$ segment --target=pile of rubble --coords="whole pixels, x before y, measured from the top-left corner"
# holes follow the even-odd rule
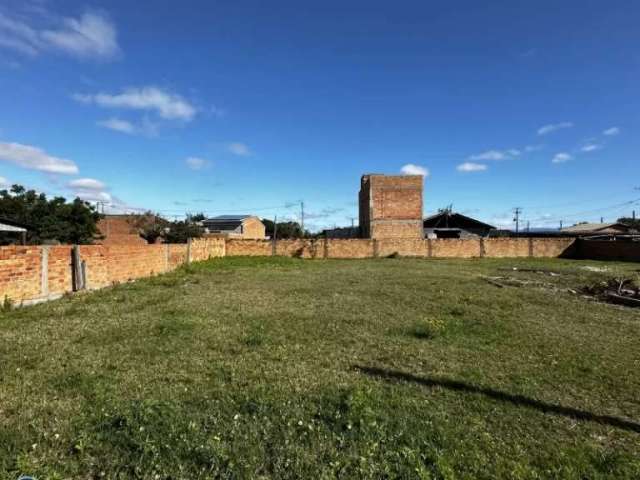
[[[585,293],[596,297],[607,302],[634,307],[640,307],[640,289],[632,279],[624,278],[613,278],[606,281],[599,282],[593,285],[584,288]]]

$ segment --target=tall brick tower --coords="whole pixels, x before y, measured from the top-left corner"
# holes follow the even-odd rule
[[[406,175],[392,176],[377,174],[368,174],[361,177],[361,186],[359,194],[359,217],[360,233],[362,237],[375,239],[394,238],[423,238],[423,175]]]

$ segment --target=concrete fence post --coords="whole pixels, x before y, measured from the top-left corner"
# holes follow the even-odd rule
[[[192,238],[189,237],[187,240],[187,248],[186,259],[186,263],[189,264],[191,263],[191,252]]]
[[[427,241],[427,252],[428,258],[432,258],[433,254],[433,248],[432,241],[429,237],[426,241]]]
[[[329,240],[326,236],[324,239],[323,248],[323,258],[326,259],[329,257],[329,246],[328,244]]]
[[[169,258],[170,254],[169,250],[170,246],[169,244],[165,244],[165,272],[168,272],[169,270]]]
[[[80,249],[79,245],[73,245],[71,252],[72,260],[71,265],[72,269],[72,273],[73,291],[79,291],[85,289],[85,279],[86,271],[83,267],[80,253]]]
[[[533,257],[534,255],[534,248],[533,239],[534,238],[530,237],[528,239],[528,255],[529,257]]]
[[[479,240],[480,246],[480,258],[484,258],[486,253],[485,248],[484,238],[481,237]]]
[[[40,280],[41,284],[40,286],[40,290],[42,297],[48,297],[49,293],[48,268],[49,250],[50,246],[40,246],[41,254],[41,276]]]

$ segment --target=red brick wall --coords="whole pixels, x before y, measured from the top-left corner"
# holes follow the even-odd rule
[[[62,246],[54,246],[48,247],[48,295],[61,295],[72,290],[72,282],[71,255],[72,247],[67,245]]]
[[[265,240],[254,240],[232,239],[226,239],[226,256],[270,256],[272,253],[272,242]]]
[[[481,257],[481,245],[479,240],[475,239],[433,239],[428,241],[427,245],[431,250],[431,257],[452,258],[466,258]]]
[[[401,256],[418,257],[428,257],[429,255],[428,240],[420,239],[385,239],[377,241],[377,252],[379,257],[385,257],[396,254]]]
[[[423,177],[416,175],[390,176],[384,175],[364,175],[361,180],[361,188],[359,196],[360,220],[363,236],[376,239],[395,238],[423,238],[422,222],[423,200]]]
[[[7,246],[5,247],[0,247],[0,302],[4,301],[5,297],[11,299],[15,302],[20,302],[25,299],[35,298],[41,294],[40,288],[41,272],[41,247],[27,246]]]
[[[381,257],[397,254],[405,256],[466,258],[473,257],[558,257],[573,249],[573,239],[438,239],[434,240],[414,239],[389,239],[383,240],[353,239],[279,240],[276,246],[276,255],[299,256],[303,258],[358,258]],[[214,257],[246,255],[251,256],[270,256],[273,252],[273,242],[265,240],[206,238],[193,240],[190,245],[89,245],[80,247],[80,255],[86,266],[87,288],[93,289],[170,271],[189,261],[199,261]],[[8,246],[0,248],[0,301],[7,297],[19,303],[54,297],[72,291],[71,246]],[[640,260],[640,245],[636,243],[609,242],[583,242],[587,246],[581,250],[582,255],[591,258]],[[42,272],[42,264],[48,267]]]
[[[328,258],[366,258],[375,256],[376,241],[369,239],[329,239],[326,250]]]
[[[614,261],[629,261],[640,262],[640,242],[619,241],[577,240],[575,255],[579,258],[605,260]]]
[[[138,233],[132,224],[132,222],[135,217],[127,215],[108,216],[108,215],[98,221],[98,229],[102,238],[97,242],[106,245],[145,245],[147,243]]]
[[[195,239],[189,248],[186,244],[174,245],[90,245],[80,246],[80,255],[86,266],[87,289],[94,289],[170,271],[187,262],[187,253],[191,249],[191,259],[196,261],[225,255],[225,243],[223,239]],[[0,302],[6,296],[19,304],[56,297],[73,290],[72,277],[72,246],[34,246],[20,247],[16,246],[0,247]],[[42,267],[44,263],[47,267],[43,276]]]
[[[204,238],[194,239],[191,243],[191,261],[197,261],[206,260],[210,258],[225,256],[225,247],[226,243],[223,238],[207,237],[202,237]]]

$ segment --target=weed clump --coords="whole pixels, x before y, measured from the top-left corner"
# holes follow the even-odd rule
[[[14,308],[14,303],[12,299],[5,295],[0,311],[7,312]]]
[[[442,319],[433,317],[427,317],[415,322],[410,328],[408,333],[415,338],[420,339],[432,339],[442,334],[445,330],[446,324]]]

